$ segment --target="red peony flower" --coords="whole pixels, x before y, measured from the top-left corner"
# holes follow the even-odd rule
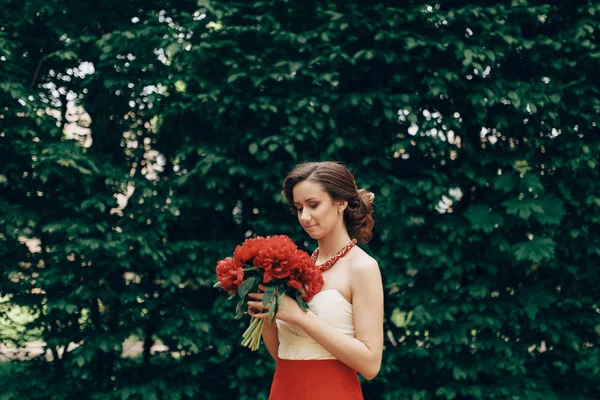
[[[303,287],[301,283],[293,279],[290,279],[288,282],[290,286],[298,290],[303,290]]]
[[[234,251],[234,259],[238,262],[243,265],[247,264],[251,264],[253,259],[257,256],[260,250],[264,246],[266,239],[263,237],[259,237],[247,239],[243,244],[236,247]]]
[[[233,294],[234,294],[242,283],[243,282],[244,274],[243,268],[236,262],[232,258],[228,257],[217,263],[216,273],[218,281],[223,289]]]
[[[299,251],[294,262],[298,269],[298,273],[294,275],[295,279],[303,286],[303,290],[302,297],[304,301],[308,302],[321,290],[324,283],[324,280],[321,272],[307,253]]]
[[[263,283],[269,283],[273,277],[279,279],[284,279],[288,277],[294,268],[294,257],[297,252],[297,247],[289,237],[281,235],[270,237],[268,241],[263,242],[261,247],[253,261],[253,265],[263,270]]]

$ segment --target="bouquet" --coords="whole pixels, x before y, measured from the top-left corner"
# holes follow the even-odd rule
[[[324,281],[321,272],[307,253],[299,249],[290,238],[284,235],[251,238],[235,248],[233,255],[217,262],[216,272],[217,280],[214,286],[219,287],[228,292],[234,298],[239,295],[234,319],[240,319],[245,313],[248,292],[257,292],[259,284],[266,286],[262,302],[265,307],[269,306],[268,311],[269,322],[273,322],[276,317],[278,309],[286,294],[296,300],[298,304],[304,311],[308,311],[307,303],[321,290]],[[254,351],[258,349],[265,319],[259,318],[253,318],[249,326],[243,335],[242,345]]]

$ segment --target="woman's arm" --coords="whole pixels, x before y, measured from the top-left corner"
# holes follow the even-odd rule
[[[262,337],[269,353],[276,362],[280,361],[278,355],[279,342],[277,334],[277,326],[275,320],[270,324],[267,317],[264,324],[262,333]]]
[[[301,328],[316,341],[340,361],[357,371],[366,379],[371,380],[378,374],[381,364],[383,345],[383,289],[380,271],[376,261],[369,258],[369,261],[351,266],[351,284],[354,320],[356,333],[355,338],[350,337],[334,328],[311,311],[305,312],[297,305],[296,301],[286,296],[283,303],[279,306],[277,318],[295,325]],[[249,302],[249,306],[259,309],[264,308],[260,302]],[[267,313],[253,314],[253,316],[259,318],[269,318]],[[256,299],[262,299],[262,294],[252,295]]]

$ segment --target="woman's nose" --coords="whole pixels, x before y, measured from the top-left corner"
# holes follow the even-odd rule
[[[300,219],[304,221],[307,221],[311,219],[310,215],[306,209],[306,208],[302,210],[301,214]]]

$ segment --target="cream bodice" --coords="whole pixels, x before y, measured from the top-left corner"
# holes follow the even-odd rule
[[[279,344],[278,357],[282,359],[295,360],[314,360],[337,359],[318,343],[314,340],[302,329],[292,324],[287,323],[276,319]],[[323,320],[341,332],[351,337],[355,337],[355,331],[353,311],[352,305],[335,289],[330,289],[319,292],[315,295],[312,300],[307,303],[311,311],[317,315]]]

